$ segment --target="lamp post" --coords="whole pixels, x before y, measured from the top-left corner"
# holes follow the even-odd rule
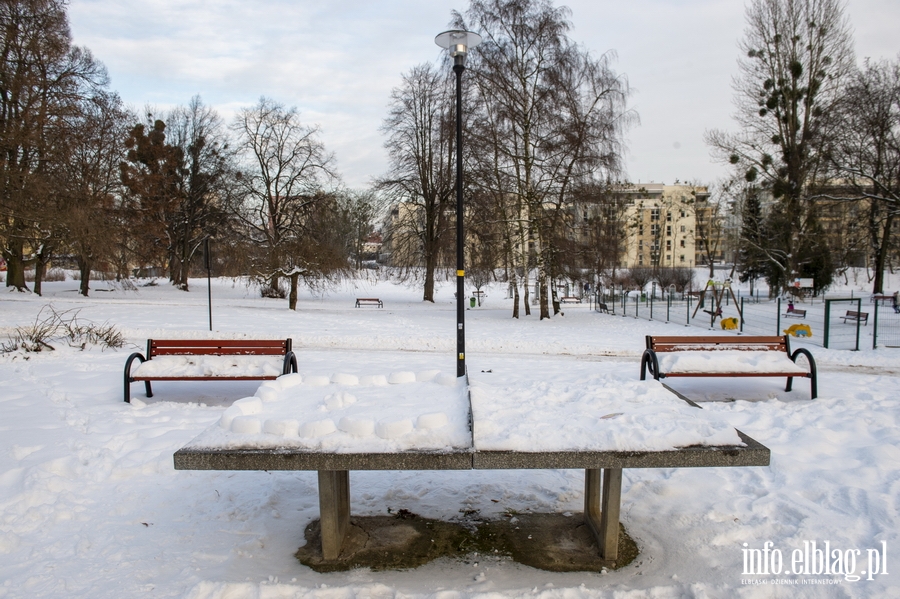
[[[462,74],[465,69],[465,59],[468,49],[475,47],[482,41],[481,35],[463,30],[450,30],[437,35],[434,42],[439,46],[448,49],[454,60],[453,70],[456,75],[456,201],[457,287],[457,377],[466,376],[465,355],[465,336],[464,323],[465,303],[464,280],[465,276],[464,263],[464,219],[462,154]]]

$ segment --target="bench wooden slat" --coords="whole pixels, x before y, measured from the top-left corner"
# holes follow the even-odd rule
[[[651,349],[656,352],[732,350],[745,351],[787,351],[788,345],[785,337],[765,336],[742,336],[738,338],[715,336],[647,336],[647,349]]]

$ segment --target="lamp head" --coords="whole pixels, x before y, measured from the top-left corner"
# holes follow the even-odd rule
[[[476,33],[463,30],[448,30],[436,36],[435,41],[437,45],[450,51],[450,55],[457,59],[464,59],[469,49],[474,47],[481,43],[482,39],[480,35]]]

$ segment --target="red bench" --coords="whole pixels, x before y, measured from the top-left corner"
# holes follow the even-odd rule
[[[259,380],[272,380],[283,374],[298,371],[296,357],[292,350],[292,340],[288,338],[283,340],[168,340],[148,339],[146,356],[138,352],[131,354],[127,359],[124,372],[124,401],[130,403],[130,383],[138,381],[144,381],[147,398],[152,396],[151,381]],[[279,356],[281,360],[259,361],[252,357]],[[132,365],[137,360],[140,364],[132,376]],[[179,356],[180,360],[166,360]],[[221,357],[229,359],[216,360]]]
[[[786,391],[791,391],[794,377],[810,378],[811,383],[811,399],[817,398],[817,378],[815,362],[811,353],[806,348],[799,348],[791,353],[789,336],[746,336],[736,337],[702,336],[697,337],[679,336],[647,336],[646,347],[641,360],[641,380],[645,380],[648,371],[657,380],[669,377],[787,377]],[[742,354],[730,354],[731,360],[709,360],[716,351],[738,351]],[[801,355],[805,356],[808,363],[808,371],[796,364],[796,359]],[[765,364],[756,367],[751,361],[755,358]],[[741,362],[742,356],[750,359]]]

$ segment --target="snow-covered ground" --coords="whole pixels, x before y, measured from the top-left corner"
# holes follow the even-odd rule
[[[187,294],[162,284],[133,291],[109,290],[97,282],[90,298],[79,297],[75,281],[45,283],[45,297],[0,291],[0,344],[16,327],[34,323],[41,309],[78,310],[78,319],[119,326],[129,344],[120,350],[72,347],[57,341],[55,351],[0,354],[0,597],[183,597],[193,599],[252,599],[426,597],[666,598],[685,597],[900,597],[900,394],[900,349],[844,351],[810,347],[819,365],[819,398],[812,402],[803,379],[787,394],[780,379],[678,379],[669,384],[680,392],[703,403],[704,417],[727,422],[772,449],[770,467],[624,470],[622,521],[642,551],[635,563],[617,572],[557,574],[534,570],[507,560],[438,561],[412,571],[317,574],[292,558],[307,524],[318,516],[315,472],[174,471],[172,454],[208,429],[220,428],[233,402],[256,394],[258,382],[157,382],[150,400],[135,383],[132,405],[122,402],[122,370],[127,356],[153,337],[292,337],[302,376],[346,384],[352,375],[376,387],[379,374],[455,372],[455,305],[451,285],[440,287],[435,305],[420,302],[421,291],[384,282],[356,282],[323,296],[302,298],[297,311],[230,280],[213,281],[213,332],[209,332],[205,280],[196,280]],[[483,413],[523,435],[513,441],[517,448],[568,443],[596,423],[615,425],[625,410],[614,407],[616,387],[623,402],[634,398],[645,334],[699,334],[698,329],[594,313],[585,305],[565,305],[565,316],[541,322],[534,316],[513,321],[503,287],[489,288],[485,306],[467,311],[467,363],[473,386],[473,402],[521,389],[517,402],[482,404]],[[361,515],[406,509],[427,517],[451,519],[473,509],[486,517],[525,511],[580,512],[583,500],[582,470],[351,473],[352,510]],[[437,405],[403,423],[373,412],[369,420],[390,440],[415,432],[418,416],[452,415],[453,405]],[[344,415],[354,391],[345,388],[320,398],[337,426]],[[588,400],[600,402],[593,413],[570,412],[571,427],[558,415]],[[381,297],[385,308],[354,308],[354,297]],[[768,573],[748,575],[750,557],[765,557]],[[827,545],[831,575],[822,574],[817,560]],[[453,404],[446,391],[435,394],[435,403]],[[293,418],[275,418],[287,431]],[[541,425],[541,436],[526,436]]]

